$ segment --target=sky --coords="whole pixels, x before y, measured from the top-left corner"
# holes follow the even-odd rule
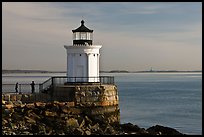
[[[137,71],[154,69],[152,70],[202,70],[202,2],[2,2],[2,69],[29,69],[38,70],[61,71],[66,71],[67,64],[67,57],[64,45],[72,45],[72,30],[78,28],[82,19],[85,21],[85,26],[94,30],[93,35],[93,44],[103,46],[100,50],[100,70],[122,70]]]

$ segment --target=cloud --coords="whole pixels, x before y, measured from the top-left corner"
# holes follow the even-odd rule
[[[136,70],[143,70],[155,66],[162,69],[183,69],[187,68],[192,69],[201,69],[202,43],[202,19],[202,12],[200,12],[201,6],[197,4],[167,3],[130,3],[122,2],[110,3],[100,2],[78,3],[70,2],[66,3],[56,2],[55,3],[49,2],[23,2],[13,3],[2,2],[2,48],[3,52],[2,61],[3,68],[14,69],[24,69],[28,68],[33,69],[62,70],[66,70],[66,53],[63,45],[67,45],[72,44],[72,34],[71,30],[78,28],[83,15],[85,21],[85,25],[91,29],[94,29],[94,44],[102,44],[101,55],[101,70],[119,69]]]

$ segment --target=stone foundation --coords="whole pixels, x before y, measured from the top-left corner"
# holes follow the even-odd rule
[[[31,94],[2,94],[2,103],[6,105],[3,107],[7,107],[10,108],[18,106],[19,104],[23,105],[32,106],[36,106],[36,104],[38,104],[42,106],[46,105],[52,102],[59,102],[58,105],[62,111],[63,113],[70,114],[74,114],[78,115],[85,114],[92,117],[100,122],[105,122],[109,124],[118,124],[120,123],[120,119],[119,100],[117,88],[115,85],[78,85],[74,86],[66,85],[64,86],[56,86],[51,90],[50,90],[50,94],[39,93]],[[18,102],[20,101],[21,103]]]

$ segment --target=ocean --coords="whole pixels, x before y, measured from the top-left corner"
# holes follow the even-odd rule
[[[187,134],[194,135],[202,135],[202,73],[102,73],[99,75],[106,76],[115,76],[115,83],[117,86],[119,94],[120,120],[121,123],[132,123],[137,125],[145,129],[156,125],[160,125],[169,127],[174,128],[180,132]],[[24,83],[29,83],[34,80],[36,84],[43,82],[52,76],[66,76],[66,73],[28,73],[24,74],[2,74],[2,84],[15,84],[17,81],[19,84]]]

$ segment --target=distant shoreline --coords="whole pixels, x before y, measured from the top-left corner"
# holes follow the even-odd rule
[[[118,70],[112,70],[110,71],[100,71],[100,73],[184,73],[188,72],[187,73],[191,72],[189,73],[196,72],[201,72],[202,74],[202,70],[193,71],[178,71],[174,70],[160,71],[155,71],[157,70],[153,71],[134,71]],[[38,70],[2,70],[2,74],[11,73],[66,73],[66,71],[54,71]]]

